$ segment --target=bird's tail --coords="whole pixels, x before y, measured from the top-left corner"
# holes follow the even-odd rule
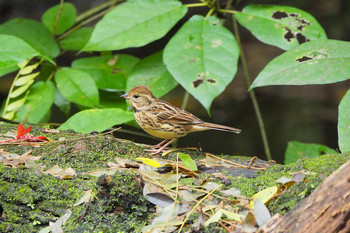
[[[239,129],[235,128],[221,125],[212,123],[205,122],[201,124],[200,125],[200,126],[205,127],[209,129],[224,131],[231,132],[239,134],[242,131]]]

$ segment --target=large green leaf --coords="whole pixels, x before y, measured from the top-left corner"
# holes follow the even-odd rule
[[[286,52],[272,60],[259,74],[252,84],[250,88],[271,85],[293,85],[322,84],[333,83],[346,80],[350,78],[350,42],[331,40],[316,40],[305,43]]]
[[[315,18],[306,12],[293,7],[270,5],[247,5],[242,12],[235,13],[235,16],[240,24],[245,27],[257,38],[263,42],[269,44],[279,47],[279,48],[287,50],[307,41],[321,39],[327,39],[326,33],[319,23],[317,22]]]
[[[339,106],[338,127],[338,140],[339,148],[342,153],[349,152],[350,150],[350,91],[349,89],[343,98]]]
[[[40,122],[50,109],[54,101],[55,85],[50,81],[46,82],[40,81],[30,87],[29,91],[29,95],[28,95],[24,105],[21,107],[19,109],[15,116],[14,120],[22,122],[24,121],[32,123],[36,123]]]
[[[91,36],[92,32],[93,32],[93,28],[89,27],[84,27],[79,29],[78,29],[62,39],[62,40],[59,41],[61,47],[66,50],[81,50],[85,45],[88,41]]]
[[[145,58],[136,65],[133,69],[127,81],[127,84],[125,92],[129,92],[134,86],[139,85],[143,85],[148,86],[156,97],[160,97],[167,93],[178,85],[178,84],[171,75],[164,64],[162,58],[162,51],[154,54],[150,56]]]
[[[122,55],[108,56],[103,56],[84,58],[75,60],[72,64],[72,67],[79,69],[90,74],[90,75],[95,81],[98,88],[105,89],[124,90],[126,86],[126,82],[129,74],[134,66],[139,60],[139,59],[133,56],[121,54]]]
[[[181,4],[181,2],[173,0],[132,0],[117,6],[111,11],[105,15],[103,19],[99,21],[89,41],[83,49],[85,51],[94,51],[117,50],[132,47],[137,47],[145,45],[164,36],[187,12],[187,7]]]
[[[84,133],[88,133],[94,131],[100,132],[108,129],[115,125],[122,124],[130,121],[134,119],[132,112],[128,112],[124,110],[115,108],[109,109],[91,109],[82,111],[74,115],[59,127],[60,130],[74,129],[77,132]]]
[[[0,76],[1,76],[16,70],[19,69],[18,64],[23,62],[26,60],[39,55],[39,53],[23,40],[14,36],[8,35],[0,34]]]
[[[99,103],[99,99],[98,90],[94,81],[92,77],[87,73],[77,69],[71,68],[65,68],[56,72],[55,76],[55,80],[57,84],[57,87],[59,91],[64,97],[70,101],[80,105],[91,107],[96,107]]]
[[[56,42],[47,28],[42,24],[36,21],[28,19],[15,18],[1,25],[0,26],[0,34],[7,34],[15,36],[23,40],[36,50],[42,55],[48,58],[53,58],[59,55],[59,48]]]
[[[213,99],[223,92],[226,87],[232,80],[237,70],[237,65],[239,54],[239,50],[234,36],[225,28],[221,25],[219,19],[213,16],[206,18],[202,16],[196,15],[186,22],[176,34],[169,42],[165,48],[163,56],[164,62],[170,72],[177,81],[190,93],[206,108],[208,112]]]
[[[295,141],[291,141],[290,143],[289,141],[285,154],[285,158],[284,163],[287,164],[294,162],[300,159],[300,158],[307,157],[311,158],[313,157],[317,157],[321,155],[328,154],[337,154],[339,153],[335,150],[330,148],[324,145],[317,144],[303,143]]]
[[[69,3],[63,3],[61,10],[59,4],[48,9],[42,16],[42,22],[52,33],[55,27],[56,33],[56,35],[62,34],[64,32],[69,28],[73,26],[76,20],[77,14],[76,10],[73,4]],[[57,24],[56,25],[57,16],[59,15]]]

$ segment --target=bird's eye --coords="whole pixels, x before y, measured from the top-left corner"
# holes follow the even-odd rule
[[[139,98],[139,95],[136,94],[132,97],[136,98]]]

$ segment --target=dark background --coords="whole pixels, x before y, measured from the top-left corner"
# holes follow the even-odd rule
[[[332,148],[337,148],[337,129],[338,105],[342,97],[348,89],[350,81],[326,85],[288,86],[277,86],[263,87],[255,89],[265,123],[270,146],[273,158],[278,162],[283,162],[283,157],[288,141],[294,140],[302,142],[324,144]],[[264,150],[254,110],[248,93],[241,62],[239,68],[233,81],[219,97],[214,100],[211,109],[211,116],[209,116],[201,105],[191,97],[187,110],[206,121],[241,128],[243,132],[239,135],[216,131],[209,131],[191,134],[178,140],[178,147],[198,147],[204,151],[219,154],[225,154],[255,156],[265,159]],[[346,0],[291,0],[289,1],[234,1],[239,10],[249,4],[271,4],[292,6],[303,10],[313,15],[324,28],[329,39],[350,41],[350,1]],[[240,27],[241,38],[251,77],[254,79],[267,63],[284,51],[276,47],[264,44],[256,39],[245,29]],[[54,1],[40,0],[31,1],[21,0],[0,0],[0,24],[17,17],[34,19],[40,21],[42,15],[49,7],[59,4],[58,0]],[[162,49],[166,44],[168,40],[185,21],[194,14],[207,14],[207,8],[190,8],[186,18],[177,24],[167,36],[160,40],[143,47],[121,51],[142,58]],[[79,14],[103,2],[98,0],[75,0],[70,2],[75,5]],[[181,106],[184,90],[179,86],[163,98],[177,106]],[[0,78],[0,99],[1,103],[6,97],[14,75],[11,74]],[[59,57],[56,63],[60,66],[70,66],[71,61],[86,54],[77,55],[71,52]],[[136,142],[149,143],[155,143],[159,141],[143,137],[136,137],[125,134],[119,134],[120,137],[134,138]],[[54,122],[63,122],[64,118],[58,117],[63,115],[58,112],[53,119]],[[195,3],[198,1],[181,1],[185,3]]]

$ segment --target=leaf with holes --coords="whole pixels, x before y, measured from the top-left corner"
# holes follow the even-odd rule
[[[73,4],[69,3],[63,3],[61,9],[61,6],[59,5],[54,6],[48,9],[42,16],[42,23],[49,29],[51,33],[55,30],[57,36],[58,35],[62,34],[64,32],[69,28],[73,26],[76,20],[77,14],[76,10]],[[57,25],[56,26],[56,22],[58,14],[59,14]]]
[[[71,68],[65,68],[56,72],[55,76],[55,80],[57,84],[57,87],[60,93],[66,98],[72,102],[82,105],[90,107],[96,107],[99,103],[99,95],[98,90],[94,81],[92,77],[87,73],[77,69]]]
[[[231,32],[222,26],[217,18],[212,16],[205,18],[203,16],[195,15],[190,20],[185,23],[172,39],[168,43],[164,51],[163,59],[169,71],[178,82],[202,104],[206,108],[208,112],[213,99],[223,92],[226,87],[232,80],[237,70],[237,65],[239,54],[239,50],[235,39]]]
[[[73,129],[77,132],[84,133],[88,133],[94,131],[101,132],[110,128],[115,125],[123,124],[130,121],[134,119],[132,112],[128,112],[124,110],[115,108],[114,109],[92,109],[81,111],[74,115],[61,125],[58,129],[63,130]]]
[[[339,149],[340,149],[342,153],[349,152],[350,150],[350,91],[349,89],[343,98],[339,106],[338,128],[338,139]]]
[[[139,85],[144,85],[150,88],[153,94],[158,98],[164,95],[170,91],[178,85],[177,81],[171,76],[163,62],[162,57],[162,51],[151,55],[145,58],[137,64],[135,66],[131,72],[129,77],[127,81],[127,84],[125,92],[129,92],[134,86]]]
[[[312,15],[308,14],[308,13],[293,7],[270,5],[248,5],[242,11],[235,14],[236,18],[241,25],[245,27],[258,39],[265,43],[276,46],[282,49],[287,50],[307,41],[321,39],[327,39],[325,31]]]
[[[272,85],[298,85],[334,83],[346,80],[350,78],[350,42],[331,40],[316,40],[305,43],[286,52],[272,60],[259,74],[251,86],[250,89],[257,87]]]
[[[34,20],[15,18],[1,25],[0,26],[0,34],[6,34],[15,36],[23,40],[42,55],[45,58],[51,62],[54,63],[51,58],[53,58],[59,55],[59,48],[56,42],[47,28],[41,23]]]
[[[126,86],[127,79],[132,69],[139,60],[139,59],[135,57],[130,55],[120,54],[121,55],[109,56],[102,56],[85,58],[77,59],[72,63],[72,67],[76,68],[85,72],[89,73],[91,77],[95,80],[97,87],[101,89],[105,89],[124,90]]]
[[[0,76],[1,76],[19,69],[18,63],[19,64],[31,58],[40,55],[36,50],[23,40],[17,37],[9,35],[0,34]]]
[[[39,123],[49,111],[53,103],[54,99],[54,94],[55,88],[54,84],[50,81],[46,82],[40,81],[30,87],[29,91],[29,95],[28,95],[24,105],[20,108],[16,114],[14,119],[21,122],[24,121],[32,123]]]
[[[181,2],[172,0],[131,0],[117,6],[103,17],[104,18],[98,22],[89,41],[83,49],[85,51],[95,51],[118,50],[131,47],[139,47],[145,45],[162,37],[187,13],[187,7],[181,4]]]

